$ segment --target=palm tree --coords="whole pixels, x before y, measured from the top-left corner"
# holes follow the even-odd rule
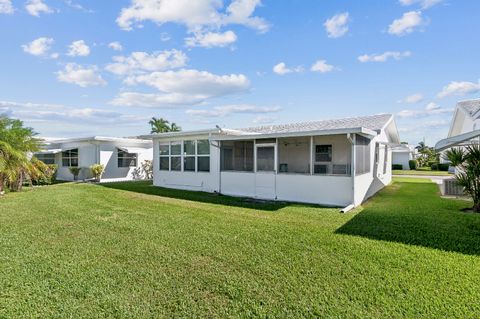
[[[421,141],[422,142],[419,142],[417,146],[415,148],[421,153],[425,151],[428,147],[426,146],[425,142]]]
[[[156,117],[152,117],[149,123],[151,127],[151,132],[152,134],[156,133],[160,133],[169,132],[170,130],[169,122],[166,120],[162,118],[157,119]]]
[[[473,203],[473,211],[479,213],[480,213],[480,147],[477,145],[472,145],[470,146],[466,146],[465,151],[459,148],[446,151],[446,158],[450,161],[452,165],[458,168],[458,171],[455,176],[458,185],[464,188],[464,192],[472,197]]]
[[[0,117],[0,156],[2,159],[0,162],[0,193],[3,193],[6,186],[13,190],[21,190],[24,180],[38,173],[35,166],[29,158],[28,154],[38,151],[40,147],[41,141],[35,137],[36,135],[32,128],[25,127],[22,121],[5,117]]]
[[[178,132],[182,130],[181,127],[176,124],[177,123],[172,122],[170,126],[170,131],[173,132]]]

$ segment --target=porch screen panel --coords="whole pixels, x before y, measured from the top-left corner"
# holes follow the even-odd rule
[[[358,175],[370,172],[370,139],[363,136],[357,134],[356,137],[355,150],[356,148],[356,154],[355,158],[356,162],[356,174]]]
[[[253,149],[253,141],[225,141],[221,143],[221,171],[246,171],[250,172],[253,171],[253,158],[254,154]]]

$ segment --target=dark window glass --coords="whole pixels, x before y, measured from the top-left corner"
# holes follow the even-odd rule
[[[44,163],[49,165],[54,164],[55,164],[55,154],[39,154],[35,155],[36,158]]]
[[[208,140],[201,140],[197,141],[197,149],[198,155],[209,155],[210,153],[210,144]]]
[[[314,174],[327,174],[328,172],[328,165],[321,165],[317,164],[315,165],[314,166]]]
[[[184,154],[187,155],[195,155],[195,141],[185,141],[184,144]]]
[[[193,156],[186,156],[188,157],[184,157],[184,171],[195,171],[195,157]]]
[[[315,161],[318,162],[331,162],[332,160],[332,145],[316,145],[315,150]]]
[[[67,167],[78,167],[78,149],[73,149],[71,150],[70,150],[62,152],[62,166]]]
[[[171,170],[174,171],[181,171],[181,157],[179,156],[173,156],[175,157],[171,157]]]
[[[160,157],[160,170],[168,171],[170,167],[169,158],[170,157]]]
[[[128,153],[122,150],[118,149],[117,156],[117,163],[119,168],[126,167],[136,167],[137,165],[137,154],[135,153]]]
[[[171,155],[181,155],[181,142],[172,142],[171,145]]]
[[[169,155],[170,153],[169,149],[169,145],[167,144],[160,144],[159,147],[159,155]]]
[[[206,156],[202,157],[199,157],[197,158],[198,162],[198,171],[201,172],[209,172],[210,170],[210,157]]]

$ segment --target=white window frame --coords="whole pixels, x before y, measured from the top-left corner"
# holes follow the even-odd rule
[[[210,163],[210,159],[211,155],[210,150],[210,143],[208,139],[195,139],[197,140],[178,140],[166,142],[159,142],[159,165],[158,167],[159,171],[179,172],[200,173],[211,173],[211,168],[209,164],[209,171],[198,171],[198,158],[208,158]],[[184,166],[184,161],[186,157],[193,157],[195,160],[195,170],[190,170],[186,171]],[[207,141],[209,154],[198,154],[198,141]],[[194,141],[195,154],[185,154],[184,146],[186,142],[191,142]],[[172,170],[172,158],[176,157],[180,157],[181,169],[179,170]],[[180,144],[181,150],[179,155],[172,155],[172,145],[178,143]],[[168,170],[164,169],[161,169],[160,163],[162,158],[168,158],[169,167]],[[160,146],[164,146],[168,144],[169,149],[168,154],[160,155]]]

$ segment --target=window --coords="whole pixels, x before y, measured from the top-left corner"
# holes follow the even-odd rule
[[[46,164],[51,165],[51,164],[55,164],[55,154],[36,154],[35,157],[39,160]]]
[[[118,166],[119,168],[128,167],[136,167],[137,165],[137,154],[135,153],[129,153],[123,150],[119,149],[118,148],[117,154]]]
[[[168,143],[161,143],[159,146],[159,154],[160,158],[159,162],[160,166],[159,169],[165,171],[165,170],[168,171],[170,170],[170,144]]]
[[[357,134],[355,143],[356,155],[356,173],[357,175],[366,173],[370,172],[370,139],[363,136]]]
[[[315,164],[314,167],[314,174],[327,174],[328,172],[328,165],[322,164]]]
[[[184,161],[183,159],[184,165],[184,171],[195,171],[195,163],[196,145],[195,141],[184,141]]]
[[[316,145],[315,150],[315,162],[331,162],[332,160],[332,145]]]
[[[78,149],[73,149],[71,150],[70,150],[62,152],[62,166],[67,167],[78,167]]]
[[[172,171],[180,171],[182,170],[181,155],[182,142],[171,142],[170,149],[171,154],[170,163],[170,167]]]
[[[210,141],[208,140],[198,140],[197,143],[197,171],[200,172],[209,172],[210,170]]]
[[[164,143],[159,144],[159,156],[160,170],[171,171],[200,172],[210,172],[210,144],[209,140],[187,140],[187,141]]]
[[[253,141],[226,141],[221,143],[221,171],[242,171],[253,172],[254,154],[254,145]]]

